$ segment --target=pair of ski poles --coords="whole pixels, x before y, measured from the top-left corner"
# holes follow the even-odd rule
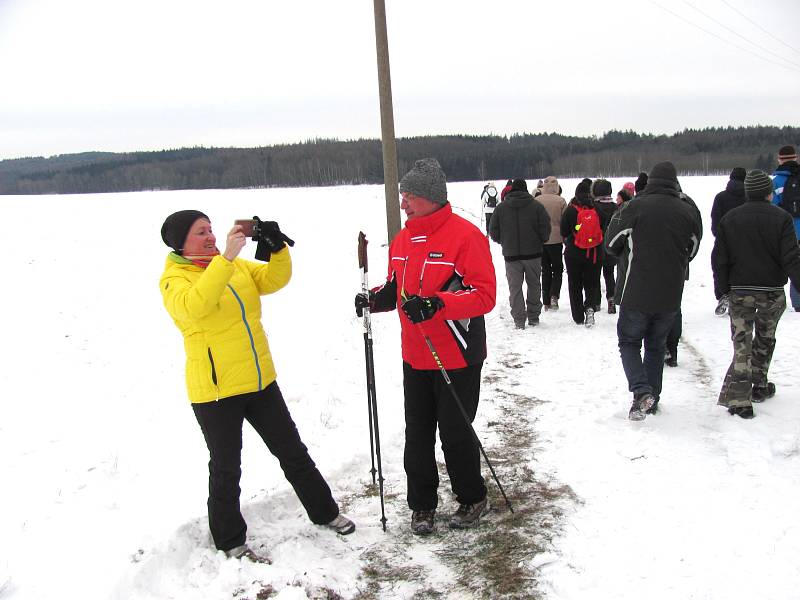
[[[369,308],[364,308],[364,330],[368,407],[370,431],[370,439],[372,466],[371,471],[374,485],[375,481],[375,460],[377,457],[377,468],[381,505],[381,521],[384,532],[386,528],[381,460],[375,385],[373,346]],[[425,331],[423,325],[419,323],[420,330],[453,398],[461,413],[498,487],[510,512],[514,513],[513,508],[478,437],[460,398],[430,338]],[[360,231],[358,241],[358,251],[359,265],[362,275],[362,293],[369,295],[368,278],[368,265],[366,249],[367,241],[364,233]],[[402,296],[405,300],[405,291]]]

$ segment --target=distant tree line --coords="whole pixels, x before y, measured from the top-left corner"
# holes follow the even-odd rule
[[[632,131],[610,131],[601,136],[579,137],[552,133],[478,136],[460,135],[429,136],[397,139],[399,174],[405,173],[417,158],[432,156],[439,160],[450,181],[501,180],[512,178],[539,179],[551,174],[561,177],[633,176],[663,160],[671,160],[683,175],[727,174],[735,166],[771,171],[776,165],[775,155],[779,146],[800,142],[800,127],[755,126],[734,128],[687,129],[673,135],[640,134]],[[186,148],[148,152],[116,153],[94,152],[0,161],[0,194],[88,193],[151,190],[325,186],[383,183],[381,141],[369,139],[346,141],[317,139],[301,143],[250,148]]]

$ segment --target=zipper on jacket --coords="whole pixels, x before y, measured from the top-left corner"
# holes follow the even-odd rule
[[[211,375],[212,381],[216,387],[218,384],[217,377],[215,369],[215,366],[213,358],[210,347],[207,350],[211,368]]]
[[[227,286],[232,292],[240,307],[243,322],[246,328],[248,334],[257,372],[258,382],[258,390],[262,390],[262,376],[257,354],[251,329],[247,320],[245,308],[243,302],[233,287],[229,283]]]

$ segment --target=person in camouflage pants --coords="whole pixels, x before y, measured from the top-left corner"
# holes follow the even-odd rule
[[[734,355],[725,377],[717,404],[731,408],[752,407],[751,401],[761,400],[758,393],[753,397],[752,389],[768,389],[767,377],[776,341],[775,335],[779,320],[786,308],[786,300],[784,291],[771,291],[745,292],[738,290],[730,293],[729,308]]]
[[[776,342],[776,331],[779,320],[786,308],[784,288],[789,278],[794,283],[800,283],[800,254],[792,220],[788,213],[771,204],[772,180],[763,172],[755,169],[746,175],[744,184],[747,201],[724,215],[718,224],[717,235],[711,257],[715,291],[718,298],[725,294],[729,294],[729,312],[734,355],[725,377],[717,404],[727,407],[729,413],[747,419],[754,417],[752,402],[761,402],[775,395],[776,389],[774,383],[768,381],[768,373]]]

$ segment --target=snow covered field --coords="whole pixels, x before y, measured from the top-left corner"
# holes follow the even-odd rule
[[[457,584],[452,568],[438,559],[436,544],[458,544],[458,534],[440,530],[438,541],[408,537],[402,460],[403,422],[398,320],[395,314],[373,316],[378,401],[387,493],[388,532],[381,532],[378,497],[364,494],[370,475],[361,321],[353,315],[352,300],[360,285],[355,246],[359,229],[368,234],[372,285],[386,275],[384,192],[380,185],[330,188],[196,191],[37,197],[0,196],[7,253],[3,317],[1,453],[0,599],[66,598],[205,599],[253,598],[271,587],[278,599],[321,597],[329,589],[348,599],[369,588],[359,573],[371,554],[403,545],[406,558],[422,566],[417,580],[380,583],[381,597],[400,598],[431,588],[452,599],[473,597]],[[757,418],[744,422],[714,404],[731,352],[728,319],[716,317],[709,257],[713,242],[709,229],[710,201],[726,185],[726,177],[683,177],[680,183],[702,210],[706,233],[683,297],[684,331],[676,369],[666,368],[660,413],[639,424],[626,420],[629,399],[616,345],[615,316],[601,313],[593,330],[574,325],[569,316],[565,275],[560,312],[543,314],[541,327],[515,332],[508,310],[507,289],[499,246],[492,244],[498,279],[498,305],[486,319],[490,346],[476,430],[487,448],[497,442],[490,422],[503,418],[498,399],[506,388],[536,400],[526,415],[538,436],[526,460],[537,475],[570,487],[578,501],[565,501],[554,541],[521,565],[537,579],[537,593],[552,599],[784,599],[797,597],[800,586],[800,389],[795,360],[800,352],[800,314],[788,311],[781,320],[771,374],[778,395],[755,408]],[[295,242],[293,280],[284,291],[263,299],[264,319],[284,395],[307,447],[358,530],[342,539],[309,523],[277,464],[251,430],[245,429],[242,494],[249,543],[270,553],[273,566],[227,560],[213,549],[206,523],[207,452],[184,391],[182,339],[161,305],[158,283],[167,251],[158,234],[165,215],[188,207],[208,213],[221,239],[236,217],[274,219]],[[449,184],[449,196],[458,213],[479,224],[482,182]],[[466,563],[483,559],[465,535],[461,553]],[[440,510],[449,513],[454,501],[443,481]],[[506,511],[500,504],[481,526],[490,529]],[[563,180],[564,194],[569,200],[578,180]],[[524,482],[504,479],[508,492]],[[242,255],[251,258],[255,247],[249,243]],[[626,179],[612,179],[615,193]]]

